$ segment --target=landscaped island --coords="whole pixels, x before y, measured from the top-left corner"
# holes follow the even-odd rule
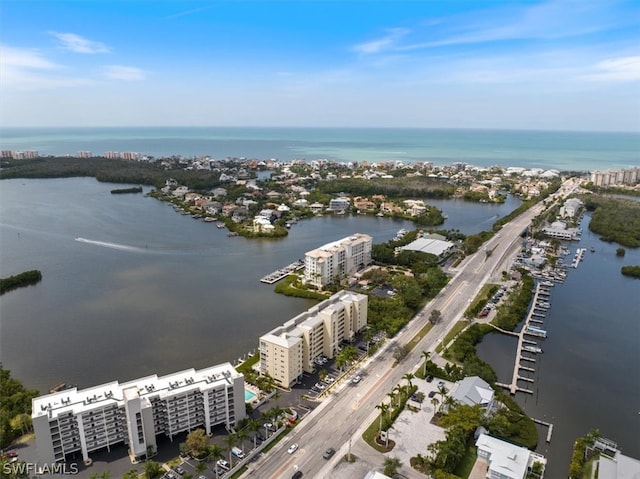
[[[3,294],[17,288],[33,285],[42,280],[42,273],[38,270],[31,270],[19,274],[0,279],[0,294]]]

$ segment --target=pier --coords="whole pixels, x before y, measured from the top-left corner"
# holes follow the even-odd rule
[[[535,365],[535,359],[522,353],[525,352],[532,354],[542,353],[542,349],[538,347],[536,342],[526,338],[525,335],[546,338],[546,331],[535,326],[531,326],[531,322],[542,323],[540,319],[533,319],[535,308],[540,296],[549,296],[549,290],[545,288],[538,282],[530,310],[520,333],[508,332],[491,325],[496,329],[504,333],[518,336],[518,343],[515,357],[515,361],[511,383],[510,384],[500,383],[495,384],[509,390],[513,396],[518,392],[533,394],[532,390],[518,386],[518,381],[533,383],[534,379],[526,377],[520,375],[520,370],[535,373],[535,367],[522,366],[521,362],[525,361]],[[538,313],[538,317],[545,316]],[[545,299],[547,305],[549,299]]]
[[[261,282],[268,284],[273,284],[281,280],[290,274],[300,269],[304,268],[304,260],[299,260],[295,262],[288,265],[283,268],[279,269],[274,272],[267,275],[260,279]]]
[[[550,443],[553,430],[553,424],[548,422],[533,418],[532,418],[535,423],[538,424],[545,426],[549,429],[547,431],[546,442]]]

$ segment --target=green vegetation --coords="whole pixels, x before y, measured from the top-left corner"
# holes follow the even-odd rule
[[[499,288],[499,285],[491,284],[484,284],[481,290],[471,304],[464,313],[464,317],[468,319],[472,319],[478,316],[479,312],[484,308],[489,301],[492,296],[496,293]],[[449,343],[445,340],[445,344]]]
[[[616,249],[616,256],[620,257],[624,257],[626,253],[626,250],[623,248],[620,247]]]
[[[0,450],[9,446],[13,440],[22,435],[32,431],[31,413],[32,399],[39,396],[39,391],[26,389],[21,382],[14,378],[12,378],[9,370],[3,368],[2,363],[0,363]]]
[[[111,194],[119,194],[138,193],[142,193],[143,189],[140,185],[139,187],[124,188],[118,189],[113,189],[111,190]]]
[[[640,247],[640,203],[632,200],[599,196],[600,195],[589,195],[584,197],[585,207],[588,211],[593,211],[589,227],[590,230],[601,235],[602,240],[610,242],[616,242],[624,246],[631,247]]]
[[[578,438],[574,444],[573,452],[569,470],[569,479],[583,479],[587,462],[590,457],[588,451],[592,449],[596,439],[601,437],[599,432],[597,429],[591,431],[585,436]]]
[[[273,290],[277,293],[283,294],[287,296],[311,299],[321,301],[327,299],[330,295],[327,293],[320,292],[303,285],[300,277],[296,275],[289,275],[278,283]]]
[[[381,403],[375,407],[381,411],[379,416],[375,419],[365,431],[362,436],[365,441],[372,447],[381,452],[387,452],[385,445],[379,444],[377,440],[381,431],[387,431],[390,429],[397,418],[404,409],[406,402],[417,389],[410,381],[414,376],[412,374],[410,379],[407,375],[408,383],[405,387],[398,385],[389,395],[390,399],[390,403]]]
[[[448,198],[452,196],[455,190],[454,186],[444,180],[425,177],[400,177],[396,178],[374,179],[367,180],[359,178],[347,178],[321,182],[318,186],[319,192],[326,194],[334,194],[342,192],[348,192],[353,195],[366,196],[382,194],[389,198]]]
[[[19,274],[0,279],[0,295],[15,289],[36,284],[43,279],[40,270],[31,270]]]
[[[458,321],[450,330],[446,335],[442,342],[436,347],[436,352],[440,353],[444,347],[450,343],[463,329],[469,325],[469,323],[465,321]]]
[[[525,274],[522,279],[518,287],[513,290],[497,308],[497,314],[492,323],[501,328],[512,332],[518,324],[526,317],[531,299],[534,286],[534,282],[532,278]]]
[[[136,184],[154,186],[158,188],[162,187],[167,179],[172,178],[194,190],[205,191],[220,185],[220,172],[214,172],[182,169],[177,163],[174,169],[168,169],[158,163],[100,158],[41,157],[36,159],[18,160],[2,160],[0,174],[0,179],[21,178],[58,178],[81,177],[94,177],[101,182]]]
[[[635,265],[637,266],[624,266],[621,268],[621,272],[623,275],[632,277],[640,279],[640,265]]]

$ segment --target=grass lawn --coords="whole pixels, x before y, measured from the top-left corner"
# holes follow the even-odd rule
[[[427,334],[432,328],[434,326],[429,322],[407,343],[407,347],[410,352]]]
[[[444,346],[448,344],[452,340],[454,339],[457,334],[470,324],[468,321],[463,320],[457,322],[454,326],[447,334],[444,339],[436,348],[436,352],[439,354],[441,353]]]
[[[464,456],[456,468],[454,472],[455,475],[463,479],[467,479],[475,463],[477,456],[477,449],[475,445],[468,445]]]

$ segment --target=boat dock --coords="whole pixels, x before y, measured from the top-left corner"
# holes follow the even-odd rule
[[[572,262],[572,266],[573,268],[577,268],[580,262],[580,261],[584,259],[584,255],[586,251],[586,248],[578,248]]]
[[[298,260],[295,262],[290,264],[267,275],[260,279],[261,282],[268,284],[273,284],[281,280],[290,274],[300,269],[304,268],[304,260]]]
[[[521,375],[521,371],[525,371],[531,373],[535,373],[535,368],[530,366],[523,366],[521,362],[527,362],[534,366],[536,359],[530,356],[543,352],[536,342],[526,338],[526,336],[533,336],[542,338],[546,338],[546,331],[536,326],[531,325],[532,322],[542,324],[542,319],[534,319],[534,314],[538,317],[545,317],[540,313],[535,313],[536,304],[540,304],[550,305],[549,300],[549,289],[538,282],[531,307],[520,333],[507,332],[497,328],[501,332],[518,336],[518,342],[513,372],[512,379],[510,384],[500,383],[495,384],[509,390],[513,396],[518,392],[533,394],[533,390],[518,386],[519,381],[533,383],[535,379]],[[529,353],[529,355],[522,354]]]
[[[550,443],[553,430],[553,424],[548,422],[533,418],[531,419],[537,424],[539,424],[547,427],[548,428],[547,432],[546,441],[548,443]]]

